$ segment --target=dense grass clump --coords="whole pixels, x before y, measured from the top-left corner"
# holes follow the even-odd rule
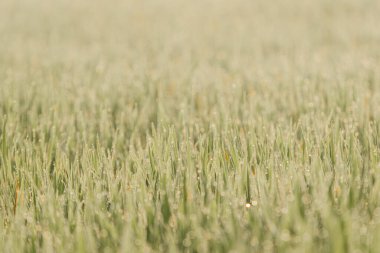
[[[200,0],[94,1],[2,0],[0,4],[0,252],[333,252],[380,252],[380,5],[378,1],[366,0],[328,1]]]

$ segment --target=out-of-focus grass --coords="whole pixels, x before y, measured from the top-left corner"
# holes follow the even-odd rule
[[[318,1],[172,0],[125,1],[1,0],[0,8],[0,252],[380,252],[380,28],[380,2],[372,0]]]

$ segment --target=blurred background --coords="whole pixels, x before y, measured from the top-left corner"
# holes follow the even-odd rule
[[[297,120],[301,114],[314,111],[328,113],[333,108],[342,106],[335,101],[351,101],[353,106],[346,106],[341,110],[362,110],[365,103],[373,107],[379,98],[379,90],[375,84],[379,77],[378,69],[380,57],[379,1],[371,0],[304,1],[299,0],[275,1],[222,0],[182,1],[162,0],[130,1],[91,1],[3,0],[0,4],[0,58],[1,98],[15,98],[21,94],[27,98],[35,95],[51,106],[77,104],[79,98],[91,108],[91,103],[104,103],[107,108],[117,99],[117,104],[133,107],[136,102],[161,99],[156,113],[141,105],[137,110],[160,115],[161,120],[186,123],[189,118],[202,122],[217,121],[221,116],[233,120],[253,119],[259,115],[270,120],[293,118]]]

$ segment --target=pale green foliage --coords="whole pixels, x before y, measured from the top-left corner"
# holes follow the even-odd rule
[[[292,0],[288,1],[208,0],[87,1],[1,0],[0,8],[0,252],[301,252],[380,252],[380,15],[379,0],[320,1]]]

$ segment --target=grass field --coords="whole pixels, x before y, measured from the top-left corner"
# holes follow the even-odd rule
[[[380,252],[380,2],[375,0],[272,0],[194,0],[96,1],[0,0],[0,252],[187,252],[191,253],[214,252]]]

